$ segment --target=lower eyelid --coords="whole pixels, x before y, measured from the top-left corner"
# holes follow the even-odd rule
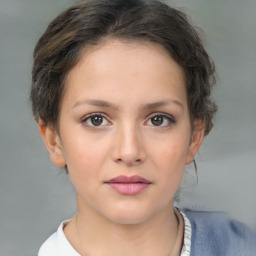
[[[102,113],[92,113],[83,117],[80,121],[82,124],[86,124],[89,119],[95,117],[95,116],[99,116],[103,118],[107,124],[102,125],[98,126],[99,127],[98,128],[110,125],[113,123]],[[168,120],[169,124],[165,126],[163,126],[161,127],[166,127],[168,126],[176,123],[176,119],[172,116],[167,114],[161,113],[157,113],[150,115],[147,119],[145,123],[146,123],[152,119],[153,118],[157,116],[159,116],[163,118]],[[159,126],[154,126],[159,128],[162,126],[161,125]],[[92,125],[88,125],[88,126],[93,127]],[[153,126],[155,125],[151,125]]]
[[[153,126],[152,127],[160,129],[169,128],[175,124],[176,122],[175,118],[169,115],[160,113],[158,114],[156,114],[152,116],[147,120],[149,120],[154,117],[157,116],[159,116],[163,118],[163,123],[159,125],[156,125],[152,124],[149,126]],[[167,124],[164,123],[167,122]]]
[[[99,116],[106,120],[106,121],[108,124],[102,125],[103,126],[107,126],[109,124],[111,124],[111,123],[108,118],[107,118],[101,113],[93,113],[89,114],[83,117],[80,122],[83,124],[87,124],[86,123],[89,119],[94,117]],[[89,125],[86,126],[94,127],[95,126]],[[97,128],[101,127],[101,126],[97,126],[99,127]]]

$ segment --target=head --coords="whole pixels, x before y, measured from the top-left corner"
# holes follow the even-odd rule
[[[39,122],[40,132],[51,155],[52,160],[56,165],[68,167],[71,179],[80,197],[82,206],[85,202],[100,213],[122,223],[133,223],[144,220],[148,216],[161,209],[171,200],[178,188],[183,174],[184,166],[192,161],[202,142],[204,136],[208,134],[212,127],[212,119],[216,111],[216,106],[211,99],[211,92],[214,81],[214,68],[195,29],[189,23],[185,14],[158,1],[130,0],[96,0],[77,4],[67,10],[54,20],[40,39],[35,49],[31,98],[34,117]],[[153,184],[148,191],[152,201],[143,201],[148,192],[138,194],[138,197],[124,197],[114,194],[104,186],[99,186],[98,178],[105,185],[113,176],[124,175],[138,175],[139,173]],[[84,182],[88,177],[95,181],[85,188]],[[102,201],[107,192],[112,198],[111,202],[107,200]],[[135,214],[139,202],[145,205]],[[113,213],[113,206],[118,210]],[[158,205],[153,210],[152,205]]]
[[[193,27],[189,23],[185,14],[158,1],[131,0],[127,1],[117,0],[94,0],[92,1],[85,1],[71,7],[52,21],[43,35],[40,39],[34,51],[34,63],[32,75],[31,100],[33,113],[36,121],[42,120],[45,124],[57,128],[61,103],[65,89],[65,79],[70,70],[77,64],[81,56],[81,52],[85,49],[97,45],[110,38],[131,41],[151,42],[162,46],[179,65],[183,70],[185,75],[187,99],[189,108],[192,127],[194,118],[199,118],[205,122],[205,136],[209,133],[213,125],[212,121],[217,108],[215,104],[211,99],[211,95],[212,87],[215,83],[214,74],[214,66],[205,50],[200,38],[198,34]]]

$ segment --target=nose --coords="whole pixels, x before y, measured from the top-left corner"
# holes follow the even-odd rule
[[[117,129],[115,136],[116,136],[114,140],[114,149],[112,155],[113,159],[116,163],[123,164],[127,166],[135,166],[143,163],[146,159],[146,154],[143,142],[143,139],[139,130],[135,125],[123,125],[123,126]]]

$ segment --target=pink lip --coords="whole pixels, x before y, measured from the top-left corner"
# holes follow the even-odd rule
[[[109,180],[105,183],[109,185],[109,186],[119,193],[125,195],[134,195],[138,194],[143,190],[148,187],[151,183],[151,182],[137,175],[129,177],[122,175]]]

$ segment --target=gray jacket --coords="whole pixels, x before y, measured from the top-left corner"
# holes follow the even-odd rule
[[[225,214],[214,212],[192,211],[184,209],[182,211],[186,214],[191,223],[192,230],[191,249],[191,256],[256,256],[256,232],[252,231],[245,225],[237,221],[229,219]]]

